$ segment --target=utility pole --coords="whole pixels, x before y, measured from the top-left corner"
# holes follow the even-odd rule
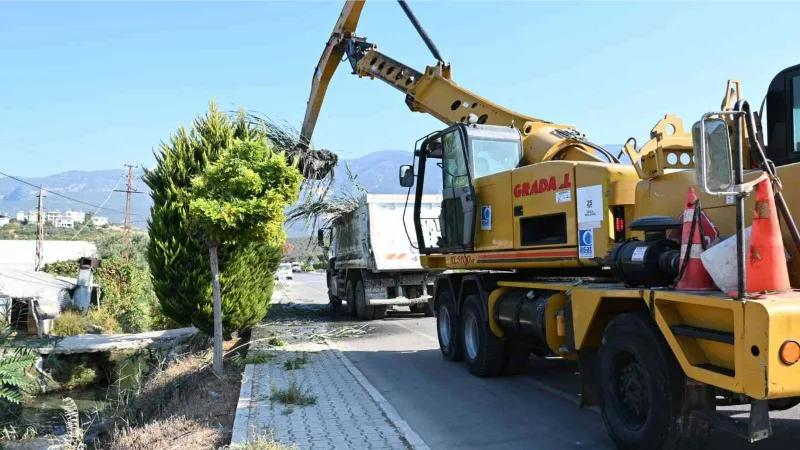
[[[38,197],[37,234],[36,254],[35,265],[35,271],[38,272],[41,268],[43,260],[44,225],[45,218],[43,206],[44,190],[40,184],[40,191]]]
[[[128,168],[127,181],[127,187],[125,191],[115,190],[115,192],[126,192],[126,204],[124,224],[122,259],[126,263],[128,263],[130,258],[131,236],[131,197],[133,193],[141,193],[133,189],[133,169],[139,166],[127,164],[124,166]]]

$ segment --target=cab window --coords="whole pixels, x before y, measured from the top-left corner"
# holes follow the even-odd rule
[[[793,134],[793,152],[800,152],[800,75],[799,75],[792,78],[792,96]]]
[[[495,140],[476,138],[471,138],[473,168],[474,170],[473,174],[474,178],[482,177],[510,170],[519,166],[521,159],[521,146],[519,141],[501,140]]]
[[[443,187],[446,189],[467,186],[469,183],[469,179],[461,135],[457,131],[453,131],[442,136],[443,150],[442,162],[443,168]]]

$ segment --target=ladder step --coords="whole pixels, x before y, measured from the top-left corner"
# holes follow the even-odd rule
[[[709,363],[705,363],[703,364],[699,364],[694,367],[696,367],[713,372],[726,376],[731,377],[735,377],[735,371],[731,369],[713,365]]]
[[[684,325],[673,325],[669,327],[675,336],[683,336],[729,344],[734,345],[734,336],[732,332],[721,331],[688,325],[682,324]]]

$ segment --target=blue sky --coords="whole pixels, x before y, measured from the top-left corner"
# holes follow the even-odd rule
[[[68,170],[122,168],[123,163],[153,164],[152,150],[178,127],[204,111],[212,96],[226,109],[245,107],[300,126],[314,68],[343,2],[153,3],[0,3],[0,170],[23,176],[45,175]],[[800,3],[673,3],[411,2],[412,7],[453,69],[453,80],[482,96],[529,115],[576,126],[598,144],[623,143],[628,136],[643,138],[666,112],[678,113],[690,124],[704,112],[718,108],[728,77],[742,79],[744,96],[754,103],[760,102],[773,75],[785,67],[800,63],[800,37],[796,25]],[[382,149],[411,149],[416,138],[443,126],[437,120],[407,110],[401,94],[378,81],[358,80],[342,65],[335,76],[313,139],[317,147],[333,149],[347,159]],[[367,2],[358,30],[386,54],[421,69],[433,59],[395,2]],[[734,26],[749,32],[734,41]]]

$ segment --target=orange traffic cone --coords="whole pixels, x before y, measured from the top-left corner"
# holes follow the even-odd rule
[[[773,192],[770,180],[764,180],[756,185],[755,216],[752,224],[750,242],[746,263],[746,292],[778,291],[791,289],[788,273],[787,264],[775,205]]]
[[[712,279],[702,263],[700,256],[703,251],[700,233],[701,222],[695,225],[694,233],[692,235],[692,221],[695,215],[695,204],[697,197],[694,189],[690,187],[687,193],[683,221],[679,268],[686,264],[683,274],[678,283],[675,289],[682,290],[696,291],[705,290],[712,290],[716,289]],[[684,261],[686,256],[687,246],[690,247],[688,261]]]

